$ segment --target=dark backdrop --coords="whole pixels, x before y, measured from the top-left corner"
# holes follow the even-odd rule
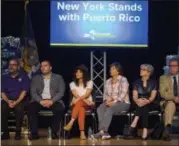
[[[149,49],[138,49],[134,48],[130,49],[124,48],[97,48],[102,50],[106,49],[107,53],[107,65],[115,61],[119,61],[123,66],[124,70],[124,74],[128,79],[130,83],[134,81],[139,75],[139,68],[140,64],[145,63],[150,63],[155,66],[155,71],[154,75],[157,79],[163,72],[163,69],[162,69],[165,64],[165,59],[166,55],[173,54],[177,54],[178,36],[178,7],[177,0],[168,0],[160,1],[154,0],[149,3],[150,10],[149,13]],[[62,74],[67,84],[71,81],[73,71],[76,65],[83,63],[90,67],[90,50],[93,48],[88,48],[62,47],[56,47],[54,48],[49,46],[50,11],[49,6],[50,8],[49,1],[42,1],[31,1],[29,5],[29,9],[31,17],[32,23],[39,52],[40,59],[50,59],[52,63],[54,72]],[[10,35],[19,37],[22,33],[22,28],[24,20],[24,5],[23,1],[4,0],[2,3],[2,36],[6,36]]]

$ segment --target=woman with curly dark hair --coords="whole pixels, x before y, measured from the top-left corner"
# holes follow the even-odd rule
[[[71,104],[70,104],[72,108],[72,114],[71,119],[68,124],[64,127],[64,130],[69,131],[70,131],[73,125],[75,120],[78,118],[78,122],[80,131],[80,139],[86,139],[85,132],[84,134],[85,116],[85,111],[94,107],[94,103],[92,99],[91,93],[93,88],[93,83],[90,79],[88,75],[88,70],[86,66],[82,65],[81,65],[77,67],[75,71],[75,76],[74,81],[70,83],[70,89],[72,93],[73,97]]]

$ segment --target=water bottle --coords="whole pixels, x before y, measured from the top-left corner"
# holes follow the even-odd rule
[[[51,139],[52,135],[51,129],[52,128],[48,127],[48,139]]]
[[[91,139],[92,131],[91,127],[89,127],[88,132],[88,139]]]

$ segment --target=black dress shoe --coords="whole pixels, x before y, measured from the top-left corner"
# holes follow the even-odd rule
[[[15,140],[21,140],[21,133],[19,132],[18,131],[15,135]]]
[[[29,138],[29,140],[38,140],[39,138],[39,136],[37,135],[30,135]]]
[[[1,140],[6,140],[10,139],[10,138],[9,134],[2,134],[1,136]]]
[[[170,135],[165,135],[167,136],[163,136],[162,139],[166,141],[170,141],[171,140]]]
[[[170,135],[170,127],[165,127],[164,133],[163,134],[162,139],[166,141],[170,141],[171,140]]]
[[[52,139],[58,139],[59,138],[56,132],[52,132]]]

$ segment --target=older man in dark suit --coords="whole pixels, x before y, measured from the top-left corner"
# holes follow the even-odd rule
[[[31,97],[32,99],[29,108],[30,129],[31,133],[29,139],[33,140],[39,138],[38,133],[38,126],[37,128],[38,122],[38,116],[37,114],[40,109],[43,108],[51,109],[53,113],[52,132],[52,139],[56,139],[58,138],[57,133],[58,132],[61,118],[62,118],[65,107],[64,103],[63,103],[62,99],[64,95],[65,88],[65,84],[63,79],[62,76],[55,74],[51,72],[52,68],[50,62],[45,60],[41,62],[41,70],[42,74],[36,76],[32,79],[31,90]]]

